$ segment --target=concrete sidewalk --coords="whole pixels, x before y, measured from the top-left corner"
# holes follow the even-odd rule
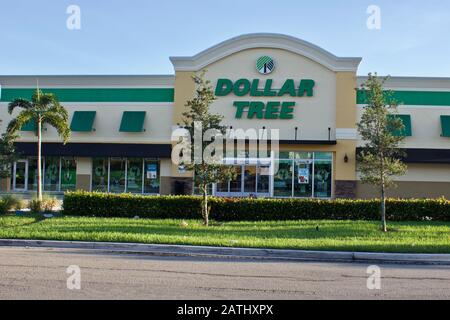
[[[0,246],[7,247],[59,248],[74,249],[87,249],[99,251],[129,253],[136,253],[153,255],[178,256],[225,257],[247,259],[276,260],[309,261],[344,262],[379,263],[420,264],[433,265],[450,265],[450,254],[408,254],[386,253],[344,252],[291,250],[263,249],[241,248],[213,247],[190,246],[180,245],[161,245],[126,243],[82,242],[30,240],[16,240],[0,239]]]

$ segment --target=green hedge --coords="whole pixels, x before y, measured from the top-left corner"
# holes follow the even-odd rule
[[[7,201],[5,201],[2,199],[0,199],[0,215],[2,214],[6,214],[7,212],[7,208],[8,210],[7,206],[8,206],[6,202]]]
[[[211,219],[219,221],[250,221],[273,220],[318,220],[322,219],[339,220],[379,220],[379,200],[336,200],[294,199],[266,199],[210,198],[211,212]],[[201,198],[193,196],[168,196],[150,197],[125,194],[116,194],[77,192],[70,192],[65,195],[63,206],[65,215],[107,217],[132,217],[151,218],[196,219],[200,218],[200,212]],[[438,199],[409,200],[389,199],[387,203],[387,219],[393,221],[414,221],[427,220],[450,221],[450,201],[442,198]]]

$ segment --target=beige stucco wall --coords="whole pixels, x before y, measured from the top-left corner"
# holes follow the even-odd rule
[[[337,128],[356,128],[357,117],[356,106],[356,90],[357,83],[356,74],[353,72],[336,72],[336,83],[337,87],[336,92],[336,124]]]
[[[397,181],[405,181],[436,182],[450,182],[450,164],[407,164],[408,169],[406,175],[401,177],[396,178]]]
[[[434,198],[443,196],[450,199],[450,164],[408,164],[406,175],[394,179],[396,182],[396,187],[390,188],[387,193],[388,197],[409,198]],[[371,185],[364,184],[360,181],[358,181],[357,188],[357,196],[360,198],[370,198],[379,197],[379,191]]]
[[[85,158],[79,157],[77,158],[76,159],[77,165],[76,176],[77,174],[76,181],[76,189],[79,190],[90,191],[91,189],[92,171],[92,158]]]
[[[262,90],[266,79],[273,79],[273,88],[280,89],[286,79],[294,79],[298,87],[300,79],[313,79],[316,83],[313,97],[252,97],[248,96],[238,97],[233,94],[219,98],[212,106],[211,111],[225,115],[224,125],[247,130],[248,128],[260,129],[264,126],[268,129],[280,129],[280,140],[293,140],[295,136],[295,127],[299,127],[298,139],[305,140],[328,140],[328,127],[332,128],[334,134],[336,119],[336,77],[334,72],[309,59],[286,50],[266,48],[262,49],[249,49],[230,55],[206,67],[207,71],[207,77],[215,88],[218,79],[223,78],[235,81],[244,78],[251,80],[260,79],[260,86]],[[236,101],[282,101],[297,102],[294,111],[294,120],[272,120],[246,119],[246,112],[242,119],[235,119],[236,108],[232,105]],[[261,75],[256,69],[256,60],[263,55],[271,56],[276,64],[274,71],[267,75]]]
[[[175,77],[175,90],[174,103],[171,124],[171,129],[183,124],[183,113],[189,109],[185,106],[188,100],[189,100],[194,96],[195,90],[195,84],[192,78],[195,74],[194,72],[189,72],[177,71]],[[191,172],[181,173],[178,171],[178,167],[170,161],[165,164],[166,168],[166,172],[167,176],[178,177],[192,177],[193,175]]]
[[[435,182],[413,181],[398,181],[396,187],[390,188],[387,191],[387,196],[394,198],[435,198],[444,197],[450,200],[450,182]],[[380,198],[380,192],[372,186],[359,182],[357,183],[356,194],[357,198],[365,199]]]
[[[353,72],[338,72],[336,75],[337,90],[336,91],[336,128],[347,133],[348,134],[345,139],[337,135],[336,157],[335,162],[336,180],[352,181],[356,180],[356,148],[357,144],[356,129],[357,118],[356,103],[356,89],[357,83],[356,74]],[[347,155],[348,162],[343,161]]]
[[[442,149],[450,149],[450,138],[441,136],[442,130],[440,116],[443,115],[450,115],[450,107],[420,106],[399,106],[398,109],[399,114],[411,115],[412,131],[412,137],[407,137],[401,147],[408,148]],[[358,113],[358,119],[360,119],[363,112],[363,107],[359,106],[357,111]],[[359,138],[358,145],[362,145],[362,142]]]
[[[71,121],[75,111],[98,111],[93,126],[95,132],[83,133],[73,132],[70,142],[99,143],[170,143],[173,104],[169,103],[92,103],[88,104],[82,103],[63,103],[69,113],[69,121]],[[144,124],[145,132],[139,133],[125,133],[119,132],[122,116],[124,111],[146,111],[146,116]],[[0,124],[0,132],[4,132],[6,129],[11,117],[7,112],[7,103],[0,103],[0,117],[3,121]],[[43,135],[44,142],[60,142],[55,129],[48,125]],[[22,141],[35,141],[35,135],[31,132],[21,132]],[[19,110],[12,115],[15,116]]]
[[[171,159],[161,159],[160,162],[160,173],[161,177],[171,177],[172,163]]]
[[[450,164],[421,164],[414,163],[410,164],[407,164],[407,170],[405,176],[394,177],[395,181],[420,182],[450,182]],[[358,175],[358,181],[359,179],[359,173]]]
[[[185,106],[186,102],[191,99],[194,95],[195,91],[195,84],[192,78],[195,74],[194,72],[187,72],[177,71],[175,77],[175,87],[174,104],[172,120],[172,125],[182,124],[183,120],[182,113],[189,110]]]
[[[84,158],[78,157],[77,159],[76,157],[77,167],[77,175],[91,175],[92,173],[92,158]]]

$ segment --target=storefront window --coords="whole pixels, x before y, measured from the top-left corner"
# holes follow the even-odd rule
[[[61,191],[65,192],[66,191],[72,191],[76,189],[76,169],[77,165],[74,157],[64,157],[62,158],[61,159]]]
[[[110,164],[109,187],[109,193],[125,193],[125,181],[126,173],[125,169],[126,167],[126,163],[125,159],[119,158],[110,158]]]
[[[315,152],[314,155],[314,159],[317,160],[332,160],[332,153],[328,152]]]
[[[45,165],[44,184],[44,190],[47,191],[59,191],[60,167],[60,158],[58,157],[45,157],[45,162],[44,160]]]
[[[160,165],[159,161],[155,160],[145,160],[144,186],[144,193],[147,194],[159,194],[160,192]]]
[[[291,158],[297,160],[312,160],[314,154],[311,152],[293,152],[295,153],[291,154]]]
[[[271,191],[269,189],[270,181],[270,166],[258,166],[257,170],[258,176],[257,174],[258,184],[258,193],[263,193],[267,194]]]
[[[256,192],[256,185],[257,167],[255,166],[245,166],[244,177],[244,192],[246,193],[255,194]]]
[[[328,161],[315,161],[314,185],[314,196],[318,198],[331,198],[332,182],[332,163]]]
[[[143,160],[141,159],[137,159],[131,158],[133,159],[128,159],[127,170],[127,192],[132,193],[142,193],[143,166]]]
[[[196,195],[202,195],[200,188],[196,183],[194,186],[193,194]],[[211,185],[210,184],[207,188],[208,195],[213,195],[213,186]]]
[[[29,191],[33,191],[37,190],[37,184],[38,180],[37,176],[38,172],[37,167],[38,169],[37,162],[37,158],[28,158],[28,189]]]
[[[230,192],[235,193],[241,193],[242,191],[242,167],[240,166],[235,166],[235,179],[232,179],[230,182]]]
[[[216,191],[220,193],[225,192],[229,192],[229,181],[227,181],[223,182],[217,183],[216,187]]]
[[[291,159],[291,158],[293,154],[292,152],[279,152],[278,157],[280,159]]]
[[[292,197],[292,182],[293,177],[292,166],[292,160],[279,160],[279,168],[274,177],[274,197]]]
[[[108,158],[95,158],[93,159],[92,176],[92,191],[103,192],[107,192],[108,190]]]

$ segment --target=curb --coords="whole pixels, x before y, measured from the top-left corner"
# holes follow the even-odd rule
[[[70,241],[19,240],[7,240],[0,239],[0,247],[23,247],[42,248],[65,249],[86,249],[107,252],[145,254],[163,256],[217,257],[223,258],[273,260],[341,262],[382,263],[409,264],[444,265],[450,265],[450,254],[408,254],[386,253],[342,252],[265,249],[241,248],[213,247],[190,246],[180,245],[161,245],[126,243],[84,242]]]

